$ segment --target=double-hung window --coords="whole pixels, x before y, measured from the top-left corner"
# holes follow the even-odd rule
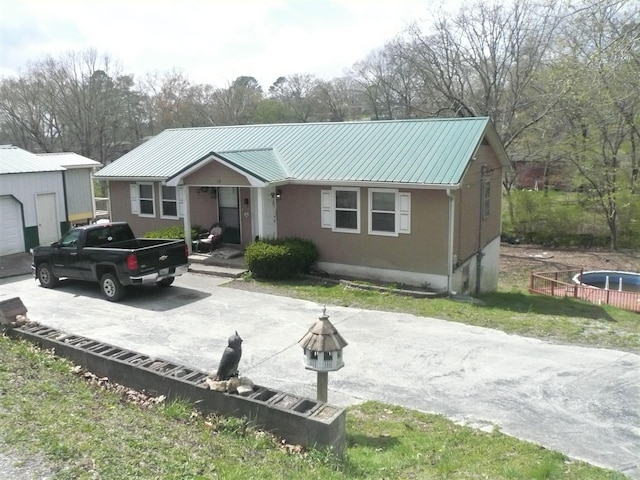
[[[161,206],[162,210],[161,215],[162,218],[170,218],[174,219],[178,218],[178,207],[177,188],[163,185],[161,188]]]
[[[130,185],[130,190],[131,212],[142,217],[155,217],[155,200],[153,183],[137,183]]]
[[[411,229],[411,193],[392,189],[370,188],[368,194],[368,235],[396,236],[401,233],[409,234]],[[335,232],[360,233],[361,217],[360,188],[350,187],[335,187],[331,190],[321,190],[321,227],[331,229]]]
[[[369,226],[368,233],[373,235],[396,236],[400,233],[410,233],[410,193],[400,192],[393,189],[369,189],[369,196],[368,201],[369,207],[368,224]]]
[[[321,194],[322,224],[322,228],[330,228],[335,232],[356,233],[360,233],[360,188],[336,187],[331,190],[322,190]]]

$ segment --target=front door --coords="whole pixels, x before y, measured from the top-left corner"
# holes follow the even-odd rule
[[[219,221],[223,224],[224,230],[222,242],[232,244],[241,244],[240,220],[239,199],[238,188],[234,187],[218,187],[218,194]]]
[[[36,210],[38,226],[38,235],[40,245],[48,245],[60,238],[59,225],[57,212],[56,197],[56,193],[50,193],[46,194],[36,194]]]

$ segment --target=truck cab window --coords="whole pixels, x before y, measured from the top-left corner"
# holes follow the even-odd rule
[[[60,242],[60,246],[65,247],[75,247],[79,238],[80,234],[80,230],[71,230],[66,233]]]

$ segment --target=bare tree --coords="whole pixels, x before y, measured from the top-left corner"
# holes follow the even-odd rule
[[[48,57],[32,66],[27,72],[16,79],[4,79],[0,84],[0,111],[3,140],[33,151],[72,151],[105,163],[116,157],[123,148],[123,144],[136,144],[140,138],[135,135],[142,132],[140,126],[132,126],[131,122],[136,121],[136,115],[123,115],[123,111],[132,113],[138,110],[139,97],[132,91],[133,85],[132,77],[122,76],[120,67],[107,56],[101,56],[93,49],[81,53],[71,52],[59,58]]]
[[[212,102],[215,111],[214,118],[217,118],[217,123],[223,125],[238,125],[251,123],[254,119],[259,102],[263,99],[262,89],[254,77],[242,76],[237,78],[234,82],[223,89],[215,89],[212,96]]]
[[[314,75],[308,74],[296,74],[289,77],[279,77],[269,89],[269,94],[270,98],[275,99],[282,103],[286,108],[287,114],[287,121],[300,122],[305,123],[311,121],[316,121],[323,120],[323,115],[321,110],[320,93],[320,82]]]
[[[349,76],[335,78],[330,81],[320,81],[318,84],[318,97],[324,111],[327,112],[327,121],[338,122],[360,119],[365,109],[361,101],[361,97],[357,90],[357,85],[354,79]]]

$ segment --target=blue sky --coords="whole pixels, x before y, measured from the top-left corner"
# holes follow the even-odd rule
[[[55,57],[70,51],[83,51],[92,47],[120,62],[124,71],[140,77],[144,74],[178,69],[194,82],[224,87],[241,75],[253,75],[266,90],[278,77],[298,73],[310,73],[327,80],[342,75],[344,71],[402,31],[412,22],[429,20],[440,4],[439,0],[102,0],[0,0],[0,76],[14,75],[49,53]]]

